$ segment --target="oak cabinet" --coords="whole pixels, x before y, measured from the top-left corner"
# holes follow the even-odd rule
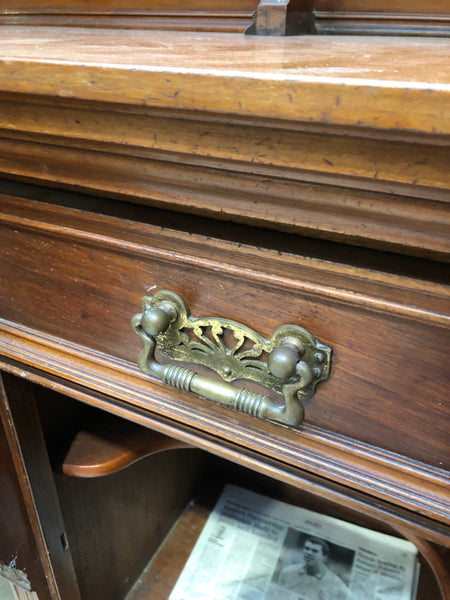
[[[2,372],[2,481],[7,482],[6,502],[16,516],[2,543],[2,564],[11,563],[19,537],[27,550],[17,555],[17,569],[28,572],[32,589],[42,598],[166,599],[222,486],[231,481],[308,508],[409,539],[417,546],[422,564],[418,599],[446,600],[449,594],[448,344],[449,340],[448,93],[446,38],[320,37],[271,38],[233,34],[34,27],[6,27],[0,50],[0,318],[0,365]],[[330,369],[316,357],[308,372],[319,381],[313,394],[303,394],[304,419],[293,426],[258,418],[143,373],[136,364],[143,345],[129,321],[158,290],[170,290],[186,302],[194,319],[239,324],[247,339],[231,338],[232,352],[220,333],[191,333],[191,341],[231,355],[253,339],[270,340],[274,331],[286,324],[301,326],[332,351]],[[253,381],[251,393],[265,393],[275,404],[284,400]],[[270,370],[267,345],[259,369]],[[215,369],[228,377],[230,365]],[[8,521],[7,509],[1,510],[2,524]]]

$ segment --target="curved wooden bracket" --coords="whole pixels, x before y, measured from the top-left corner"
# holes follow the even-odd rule
[[[450,598],[450,575],[448,567],[448,564],[445,564],[445,560],[439,551],[437,547],[430,543],[430,542],[407,530],[396,528],[407,539],[415,545],[421,554],[428,563],[437,581],[443,600]]]
[[[106,413],[99,418],[89,420],[81,423],[74,434],[69,447],[65,451],[63,456],[58,458],[54,467],[63,474],[73,477],[86,478],[98,477],[115,473],[141,459],[151,455],[165,451],[192,447],[185,443],[160,433]]]

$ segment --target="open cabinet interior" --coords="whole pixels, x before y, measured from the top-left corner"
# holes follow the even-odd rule
[[[43,387],[27,383],[9,375],[4,376],[9,406],[62,599],[81,598],[85,600],[167,600],[213,507],[226,483],[232,483],[283,501],[392,535],[400,536],[382,517],[374,518],[324,498],[319,489],[314,494],[263,475],[245,466],[219,457]],[[444,600],[430,562],[419,553],[421,568],[417,600]],[[430,543],[441,564],[445,564],[448,551]]]

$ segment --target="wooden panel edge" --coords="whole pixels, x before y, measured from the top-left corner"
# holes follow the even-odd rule
[[[40,9],[29,11],[20,9],[13,12],[9,10],[0,10],[0,26],[41,26],[64,27],[128,29],[149,30],[220,32],[243,34],[252,22],[252,11],[186,11],[183,15],[182,10],[175,13],[149,10],[145,11],[131,10],[99,11],[91,10],[85,12],[73,9],[48,10]]]
[[[449,507],[448,488],[450,476],[447,472],[342,437],[305,426],[299,433],[298,443],[293,443],[291,432],[283,427],[274,425],[262,432],[253,418],[246,415],[237,415],[225,408],[210,406],[208,402],[172,388],[168,391],[164,384],[146,377],[134,366],[118,359],[3,320],[0,324],[0,356],[23,365],[22,376],[26,377],[28,368],[37,369],[76,385],[102,393],[155,415],[177,421],[181,425],[193,428],[199,440],[205,435],[211,435],[225,442],[233,440],[242,447],[247,447],[282,464],[288,464],[392,502],[444,523],[448,522]],[[285,430],[289,435],[289,439],[283,439]]]
[[[127,113],[122,106],[112,110],[97,102],[95,106],[81,102],[78,107],[55,104],[48,98],[39,104],[6,97],[0,101],[0,171],[6,176],[56,184],[157,206],[263,226],[337,241],[440,259],[449,258],[447,206],[449,199],[443,144],[446,136],[434,136],[434,140],[383,140],[383,145],[362,131],[358,136],[336,131],[289,131],[282,125],[245,122],[235,117],[233,123],[223,124],[218,116],[209,121],[204,115],[196,120],[175,114],[162,116]]]
[[[109,217],[41,203],[33,200],[3,195],[3,209],[0,213],[0,223],[20,229],[37,231],[90,245],[113,249],[121,253],[144,257],[157,256],[159,260],[178,261],[211,271],[232,274],[238,273],[241,279],[282,289],[290,289],[305,292],[314,297],[331,299],[336,302],[403,318],[432,323],[436,326],[448,327],[450,316],[442,307],[447,306],[450,293],[448,286],[402,276],[333,263],[328,260],[306,258],[298,255],[215,239],[211,241],[208,236],[177,231],[176,236],[181,245],[174,247],[172,230],[161,227]],[[259,268],[248,268],[248,261],[258,256]],[[413,303],[399,302],[393,291],[397,291]],[[211,247],[220,252],[221,260],[211,258]],[[25,206],[35,212],[24,216],[21,211]],[[298,268],[304,269],[301,277]]]
[[[181,63],[178,55],[176,68],[151,63],[151,55],[143,65],[137,38],[139,32],[84,29],[81,37],[79,28],[65,28],[63,37],[56,27],[36,27],[23,38],[23,28],[4,27],[4,37],[13,43],[9,49],[4,44],[0,64],[0,86],[5,92],[44,95],[50,98],[64,97],[152,107],[281,119],[419,133],[450,134],[450,121],[439,108],[448,102],[449,83],[431,81],[423,73],[425,63],[421,63],[421,76],[408,71],[399,77],[394,70],[383,78],[378,76],[380,64],[387,71],[392,61],[371,59],[358,77],[318,75],[301,68],[298,73],[293,69],[286,73],[279,68],[278,51],[271,65],[268,59],[268,40],[274,40],[278,49],[280,39],[265,37],[253,54],[268,71],[261,73],[243,62],[240,69],[229,69],[226,62],[208,68],[207,60],[214,51],[215,41],[196,33],[188,52],[181,44],[184,60],[189,61],[189,52],[198,57],[204,54],[205,64],[200,68],[194,68],[187,62]],[[283,52],[291,51],[297,57],[307,39],[310,46],[308,56],[323,50],[321,36],[284,37]],[[141,32],[147,36],[151,33],[157,46],[163,39],[165,55],[170,47],[168,36],[176,51],[188,32],[177,37],[177,32],[153,32]],[[414,39],[417,57],[422,57],[425,49],[432,50],[431,56],[439,57],[439,49],[444,41],[439,38]],[[411,53],[410,42],[405,44],[402,38],[376,39],[374,43],[390,48],[394,45],[396,57]],[[235,51],[240,45],[247,57],[249,38],[238,34],[216,34],[227,37],[219,42]],[[360,46],[367,42],[363,38],[346,36],[345,43],[364,56]],[[31,46],[32,61],[15,53],[20,43]],[[43,40],[42,47],[52,47],[53,55],[39,55],[40,44],[34,44],[31,33]],[[115,48],[123,48],[128,58],[122,53],[121,64],[114,64],[109,60]],[[91,55],[84,62],[73,58],[81,50],[79,43]],[[334,37],[326,40],[327,56],[335,58],[336,52],[329,52],[329,46],[337,43]],[[100,51],[106,44],[109,55],[106,61]],[[328,63],[324,73],[329,73],[334,63]],[[429,72],[437,71],[437,67],[430,67]],[[45,44],[45,38],[54,43]],[[276,93],[277,102],[272,101]]]
[[[343,503],[351,509],[388,523],[402,535],[406,537],[419,535],[424,539],[445,547],[449,546],[450,532],[449,525],[411,511],[404,504],[396,505],[383,499],[377,498],[360,491],[309,472],[297,469],[268,457],[263,457],[251,448],[238,446],[228,440],[218,441],[216,435],[205,432],[200,438],[196,431],[182,423],[175,423],[164,416],[154,414],[137,406],[133,406],[116,398],[99,393],[95,390],[84,388],[76,384],[29,367],[24,370],[23,365],[0,358],[0,366],[9,373],[19,376],[90,405],[168,435],[218,456],[248,467],[262,474],[339,504]]]

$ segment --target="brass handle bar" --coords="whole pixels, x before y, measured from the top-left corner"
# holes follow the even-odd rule
[[[327,378],[330,370],[331,348],[298,325],[283,325],[275,330],[270,340],[266,340],[249,328],[231,320],[211,317],[193,319],[184,300],[174,292],[161,289],[151,297],[143,297],[143,311],[132,318],[131,323],[134,330],[143,341],[144,347],[138,358],[138,366],[144,372],[176,388],[195,393],[207,399],[231,406],[237,410],[260,418],[293,426],[300,425],[304,417],[303,400],[309,399],[313,394],[317,383]],[[178,362],[194,363],[212,369],[222,377],[221,381],[176,364],[159,362],[155,357],[156,349],[162,357]],[[283,396],[284,403],[247,388],[238,388],[228,382],[239,379],[253,382]]]

